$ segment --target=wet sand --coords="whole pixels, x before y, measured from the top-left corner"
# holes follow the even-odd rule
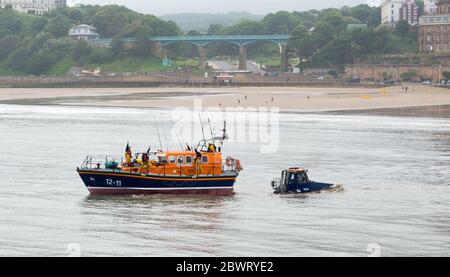
[[[408,87],[408,93],[402,92],[400,86],[383,89],[377,88],[245,88],[128,88],[90,88],[32,89],[0,89],[0,103],[13,104],[69,105],[92,106],[120,107],[169,108],[180,107],[193,108],[195,99],[201,99],[203,107],[220,107],[225,108],[246,107],[260,107],[277,108],[285,112],[318,112],[367,110],[393,108],[401,108],[427,106],[450,105],[450,90],[446,89],[416,85]]]

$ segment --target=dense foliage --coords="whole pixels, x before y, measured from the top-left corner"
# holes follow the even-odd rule
[[[121,55],[128,56],[132,55],[141,57],[150,55],[150,51],[144,50],[138,42],[136,49],[126,50],[120,42],[121,37],[134,37],[141,38],[150,36],[177,35],[181,33],[176,24],[171,21],[165,21],[154,16],[137,13],[122,6],[109,5],[107,6],[83,6],[75,8],[59,8],[41,17],[37,16],[21,14],[10,9],[0,10],[0,64],[6,74],[44,74],[59,63],[65,62],[67,66],[110,61]],[[102,37],[108,38],[115,37],[112,49],[104,49],[94,48],[83,41],[72,41],[67,38],[69,29],[81,23],[95,26]]]
[[[293,12],[281,11],[269,14],[260,21],[243,20],[233,26],[225,27],[218,25],[211,25],[207,34],[229,35],[242,34],[290,34],[289,48],[292,57],[297,57],[304,62],[303,66],[341,67],[345,64],[353,62],[357,59],[363,59],[368,56],[382,54],[409,53],[417,51],[417,31],[411,30],[407,22],[399,22],[396,28],[389,28],[380,24],[381,13],[380,8],[359,5],[355,7],[344,7],[340,9],[325,9],[320,11],[314,10],[302,12]],[[259,44],[250,47],[250,55],[277,55],[278,48],[274,45],[267,44],[263,45]],[[227,55],[232,50],[235,54],[236,49],[220,46],[211,48],[210,55]]]
[[[182,13],[165,15],[161,17],[161,19],[174,21],[183,31],[187,32],[190,30],[196,30],[203,33],[207,31],[209,26],[215,24],[225,26],[229,26],[234,24],[244,19],[256,20],[260,20],[264,17],[261,15],[254,15],[247,12],[231,12],[227,13]]]
[[[21,14],[10,9],[0,10],[0,74],[51,74],[57,68],[66,71],[73,65],[102,64],[123,59],[141,58],[150,56],[147,38],[151,36],[170,36],[183,34],[175,22],[161,19],[154,16],[141,14],[122,6],[108,5],[106,6],[84,6],[72,8],[59,8],[43,16],[37,16]],[[291,58],[295,57],[302,62],[302,66],[321,67],[341,67],[356,60],[380,54],[413,53],[417,51],[417,32],[410,28],[407,22],[401,22],[394,28],[389,28],[380,24],[380,8],[359,5],[355,7],[345,7],[338,9],[313,10],[301,12],[293,12],[281,11],[264,16],[261,20],[243,19],[229,26],[212,23],[206,33],[195,29],[184,34],[195,36],[208,35],[246,35],[291,34],[288,47]],[[67,36],[69,28],[80,24],[89,24],[97,28],[102,38],[112,38],[112,48],[96,48],[86,42],[70,40]],[[274,57],[279,55],[279,47],[270,42],[250,44],[248,53],[250,57]],[[198,56],[198,51],[195,46],[185,43],[180,43],[169,46],[169,55],[174,58],[194,58]],[[228,43],[215,43],[207,47],[208,57],[237,55],[238,51],[237,47]],[[126,48],[121,39],[126,37],[135,37],[136,41],[134,48]]]

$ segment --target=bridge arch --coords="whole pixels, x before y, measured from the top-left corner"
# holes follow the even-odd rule
[[[282,65],[288,64],[287,63],[285,47],[289,38],[289,35],[238,35],[234,36],[186,36],[164,37],[153,37],[148,40],[159,43],[163,48],[178,42],[187,42],[193,44],[198,47],[200,64],[201,69],[206,67],[206,51],[205,47],[215,42],[227,42],[235,45],[239,47],[239,70],[247,70],[247,50],[248,46],[257,42],[271,42],[279,45],[282,62]]]

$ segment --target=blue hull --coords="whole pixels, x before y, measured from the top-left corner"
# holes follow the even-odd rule
[[[125,173],[121,172],[89,171],[77,170],[80,176],[90,193],[98,195],[119,195],[142,194],[164,194],[168,193],[179,194],[201,194],[224,195],[229,195],[234,193],[233,187],[237,176],[200,176],[195,178],[187,176],[168,176],[144,175]]]
[[[333,184],[314,182],[305,182],[307,183],[295,184],[289,184],[287,190],[288,192],[301,193],[321,192],[322,191],[332,190],[339,189],[340,187]]]

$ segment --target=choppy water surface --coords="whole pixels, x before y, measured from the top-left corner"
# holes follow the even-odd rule
[[[450,255],[450,119],[414,118],[361,115],[322,115],[286,114],[281,116],[280,131],[280,150],[274,154],[261,154],[258,145],[235,143],[228,144],[226,150],[240,157],[245,168],[237,183],[235,197],[180,196],[89,197],[75,170],[86,154],[121,154],[126,140],[130,139],[137,150],[145,150],[149,144],[158,145],[158,139],[151,122],[165,117],[163,111],[135,109],[0,105],[0,255],[24,255],[65,256],[78,247],[82,255],[197,256],[221,255],[268,256],[340,255],[353,256],[368,256],[368,244],[379,244],[382,256],[412,255]],[[280,169],[299,164],[310,169],[310,178],[320,181],[344,183],[345,191],[337,193],[325,193],[306,196],[279,196],[271,194],[270,180],[280,174]]]

